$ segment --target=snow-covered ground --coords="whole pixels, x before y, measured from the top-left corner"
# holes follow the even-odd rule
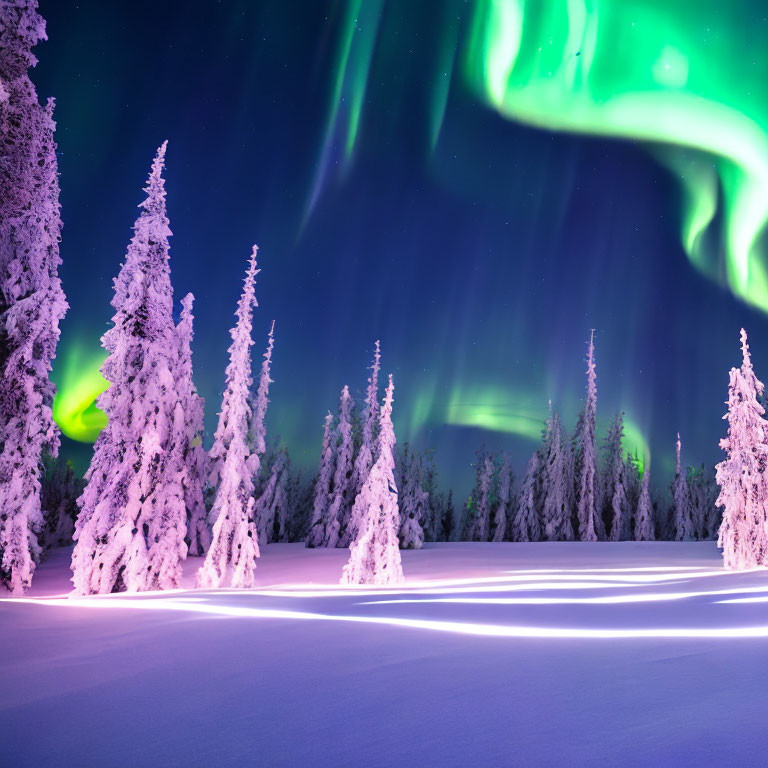
[[[348,552],[278,544],[264,548],[258,571],[260,586],[252,591],[178,592],[66,599],[69,550],[57,552],[38,571],[30,598],[0,601],[0,766],[367,766],[768,766],[768,571],[728,573],[713,543],[439,544],[403,554],[407,584],[397,589],[340,588],[337,583]],[[198,562],[189,560],[187,576],[190,585]]]

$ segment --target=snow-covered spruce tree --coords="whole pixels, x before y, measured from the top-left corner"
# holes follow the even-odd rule
[[[472,496],[475,500],[474,515],[468,535],[468,541],[486,542],[490,540],[490,518],[495,488],[494,483],[495,470],[493,456],[485,454],[478,476],[478,482]]]
[[[508,522],[511,518],[511,502],[513,475],[510,455],[505,453],[499,470],[498,485],[498,498],[494,513],[492,541],[499,542],[508,540]]]
[[[260,545],[286,541],[288,536],[290,461],[286,449],[282,448],[276,451],[274,455],[268,463],[268,475],[262,491],[255,505],[255,511]]]
[[[542,518],[545,536],[548,541],[572,541],[574,537],[571,515],[569,488],[569,468],[568,445],[563,439],[562,428],[558,414],[554,413],[548,422],[546,448],[541,475]]]
[[[77,499],[83,488],[83,481],[76,476],[70,462],[44,455],[41,485],[41,508],[45,519],[40,541],[41,546],[46,549],[71,545],[77,513]]]
[[[541,460],[538,450],[532,456],[528,464],[526,473],[516,502],[510,537],[510,541],[521,542],[531,542],[540,541],[542,537],[542,531],[540,519],[540,486]]]
[[[345,384],[340,395],[338,421],[336,431],[335,467],[329,505],[326,515],[326,538],[322,545],[330,547],[342,546],[341,541],[342,530],[348,527],[351,509],[354,502],[355,490],[353,483],[354,457],[353,422],[354,402]]]
[[[686,474],[681,465],[681,440],[678,432],[676,444],[676,469],[671,488],[673,503],[674,537],[676,541],[692,541],[694,537],[690,494]]]
[[[609,540],[614,541],[625,540],[629,538],[630,516],[626,488],[625,464],[622,443],[624,435],[623,420],[623,412],[618,412],[615,416],[604,443],[603,496],[603,518],[609,531]]]
[[[256,560],[259,556],[258,533],[254,518],[254,479],[259,469],[259,455],[250,451],[248,436],[251,413],[249,403],[252,380],[251,348],[252,344],[252,316],[254,307],[258,306],[255,295],[255,280],[257,273],[257,247],[254,246],[249,261],[242,292],[237,306],[235,326],[230,331],[232,342],[229,348],[229,363],[226,370],[226,383],[215,438],[214,446],[219,446],[217,456],[220,479],[210,515],[212,526],[212,541],[203,564],[197,573],[197,586],[205,588],[226,586],[245,588],[253,586]]]
[[[176,588],[180,582],[182,562],[188,551],[184,540],[187,526],[183,481],[185,473],[183,443],[187,427],[181,396],[175,377],[178,365],[178,338],[172,315],[173,298],[170,278],[168,238],[171,234],[167,217],[163,174],[166,143],[157,152],[145,190],[147,196],[135,225],[124,263],[114,283],[112,327],[102,336],[102,344],[109,354],[100,371],[111,386],[96,400],[109,422],[97,439],[84,491],[78,502],[80,510],[76,525],[72,567],[75,592],[82,594]]]
[[[315,483],[310,528],[306,542],[307,548],[326,546],[331,523],[327,515],[330,504],[330,495],[334,473],[335,457],[335,442],[336,434],[332,426],[333,418],[330,412],[325,416],[321,455],[321,459]]]
[[[716,466],[716,480],[721,490],[716,503],[723,508],[723,518],[718,537],[718,546],[722,548],[725,568],[741,570],[767,565],[768,534],[766,530],[768,501],[768,448],[766,441],[768,422],[763,418],[765,410],[758,400],[764,389],[763,383],[754,374],[745,330],[741,328],[741,339],[743,359],[741,368],[732,368],[730,372],[728,410],[724,418],[728,421],[727,437],[720,440],[720,446],[726,453],[726,459]]]
[[[395,436],[391,418],[394,386],[391,373],[381,413],[376,451],[377,458],[360,493],[355,501],[355,519],[360,521],[358,536],[350,547],[350,558],[343,571],[341,584],[396,584],[403,581],[403,575],[397,533],[399,526],[398,493],[394,478],[394,454]]]
[[[422,523],[426,520],[429,514],[429,494],[423,489],[423,468],[421,457],[412,450],[403,468],[403,479],[399,494],[399,507],[400,519],[399,538],[401,549],[420,549],[424,542],[424,531]]]
[[[655,538],[653,520],[653,511],[650,493],[650,472],[649,463],[646,461],[642,477],[640,491],[637,503],[634,522],[634,540],[639,541],[653,541]]]
[[[30,50],[45,37],[45,23],[37,11],[37,0],[18,0],[0,3],[0,205],[0,580],[16,595],[29,588],[40,550],[38,538],[43,522],[40,503],[40,481],[43,455],[57,455],[60,435],[52,419],[51,406],[55,389],[49,376],[59,337],[59,323],[68,308],[58,275],[61,222],[52,100],[42,107],[27,71],[38,62]]]
[[[360,443],[354,461],[354,468],[352,482],[353,491],[349,509],[349,518],[343,521],[344,525],[341,532],[340,545],[347,547],[355,539],[355,521],[351,521],[351,509],[355,499],[366,480],[375,459],[375,450],[377,441],[380,410],[378,388],[378,378],[380,370],[380,341],[376,340],[374,348],[374,357],[370,368],[371,374],[368,380],[363,411],[361,415],[361,428]]]
[[[587,392],[584,410],[579,419],[574,449],[574,470],[576,481],[576,514],[578,522],[578,538],[582,541],[597,541],[604,532],[595,497],[596,456],[595,437],[595,427],[597,396],[596,379],[596,368],[594,358],[594,332],[592,330],[588,347],[587,364]]]
[[[194,296],[190,293],[181,300],[182,310],[180,320],[176,327],[179,347],[179,355],[175,377],[186,425],[186,429],[182,439],[181,451],[184,457],[185,471],[183,480],[185,501],[187,513],[187,543],[190,555],[203,555],[210,544],[211,537],[204,500],[204,483],[208,473],[207,455],[203,447],[204,409],[204,399],[198,394],[194,383],[191,348],[194,321],[193,308]]]

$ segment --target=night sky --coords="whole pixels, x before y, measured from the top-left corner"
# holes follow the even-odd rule
[[[618,408],[627,412],[629,447],[647,444],[659,476],[670,472],[676,431],[681,431],[685,463],[718,461],[728,369],[739,362],[738,330],[748,328],[758,375],[768,378],[768,299],[759,237],[766,218],[768,29],[761,2],[701,3],[602,0],[493,3],[419,0],[123,2],[40,0],[50,39],[36,48],[40,62],[33,75],[40,97],[56,96],[63,227],[61,274],[70,304],[54,374],[64,394],[92,376],[110,316],[111,281],[119,269],[154,150],[167,137],[167,188],[172,237],[171,266],[177,302],[188,290],[196,294],[195,378],[205,399],[209,434],[215,423],[235,305],[251,243],[261,245],[254,355],[259,360],[271,321],[277,321],[269,431],[282,436],[295,460],[309,468],[317,462],[324,413],[335,408],[343,383],[360,398],[375,339],[381,338],[384,372],[394,372],[397,440],[434,448],[443,483],[467,491],[475,449],[510,450],[521,469],[546,418],[548,400],[572,429],[585,390],[585,341],[596,328],[599,431]],[[90,447],[65,440],[65,450],[84,467]]]

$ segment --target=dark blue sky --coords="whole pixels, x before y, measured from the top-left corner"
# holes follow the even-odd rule
[[[455,67],[438,136],[432,147],[436,59],[446,47],[444,29],[454,30],[459,51],[466,22],[466,3],[392,1],[381,4],[351,153],[333,123],[346,4],[292,0],[104,3],[100,0],[40,0],[50,39],[36,49],[41,62],[33,75],[41,97],[56,96],[63,212],[62,275],[71,308],[62,330],[61,361],[76,342],[96,348],[110,316],[111,281],[120,266],[153,152],[168,138],[167,189],[172,231],[172,272],[177,300],[190,290],[196,295],[195,373],[213,429],[235,303],[252,241],[261,246],[255,355],[260,355],[272,319],[277,320],[269,433],[282,435],[298,462],[315,465],[324,417],[345,382],[359,396],[375,338],[381,338],[384,371],[395,373],[397,438],[435,449],[444,483],[466,489],[476,448],[509,449],[521,464],[534,448],[531,438],[551,401],[572,428],[583,395],[585,339],[596,328],[600,425],[621,407],[648,443],[657,466],[667,472],[678,429],[688,463],[717,460],[729,366],[738,362],[738,329],[743,324],[750,331],[758,374],[768,375],[768,326],[765,315],[738,302],[725,288],[695,272],[680,245],[681,192],[669,172],[632,141],[549,133],[504,119],[478,100]],[[349,94],[342,89],[341,115],[349,115]],[[361,18],[359,36],[370,34],[370,21]]]

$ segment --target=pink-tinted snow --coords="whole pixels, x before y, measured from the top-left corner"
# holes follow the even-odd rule
[[[392,587],[340,586],[338,581],[348,550],[279,545],[263,547],[253,590],[193,591],[47,599],[67,589],[69,550],[57,550],[38,570],[29,596],[0,602],[0,765],[25,766],[692,766],[765,765],[765,706],[768,671],[768,570],[725,572],[713,543],[628,543],[438,544],[402,553],[406,583]],[[198,559],[186,562],[184,584],[192,586]]]

